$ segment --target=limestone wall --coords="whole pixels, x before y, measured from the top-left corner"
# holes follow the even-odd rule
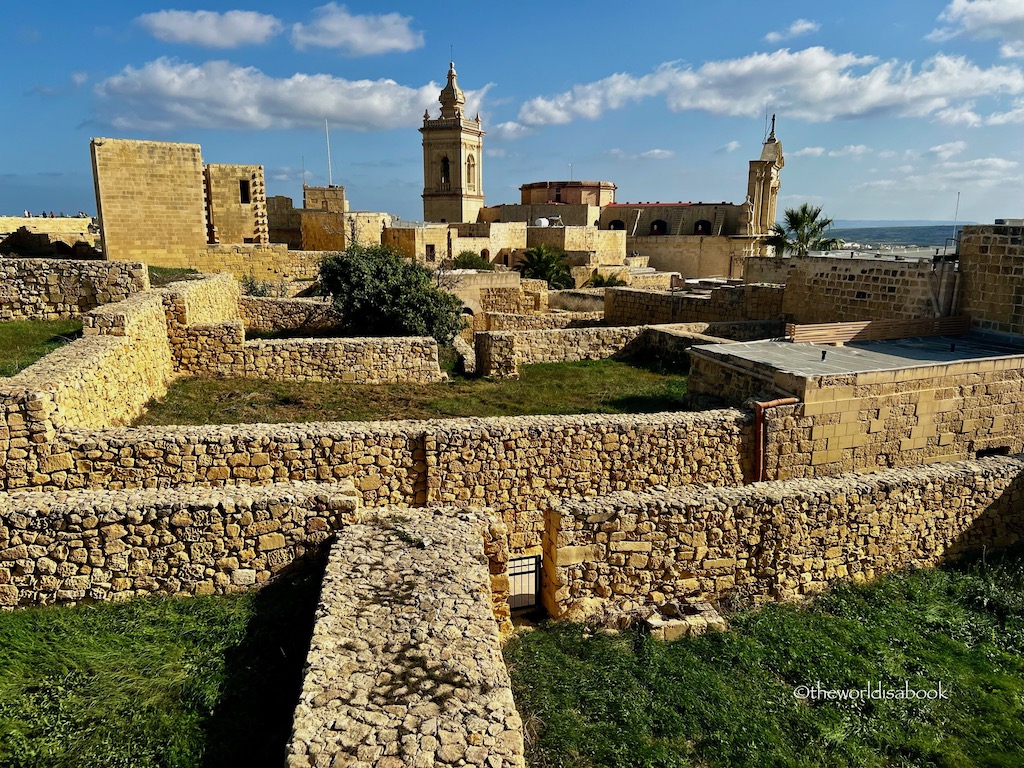
[[[332,303],[318,298],[277,298],[242,295],[239,301],[239,309],[242,321],[246,329],[267,332],[282,330],[303,329],[313,330],[331,327],[337,323]]]
[[[287,761],[288,767],[330,765],[524,767],[524,740],[491,609],[490,581],[483,541],[483,525],[472,517],[452,515],[449,510],[425,510],[406,515],[382,509],[369,521],[344,528],[332,548],[325,576],[298,706],[295,711]]]
[[[788,280],[790,268],[793,259],[789,257],[759,256],[749,258],[744,261],[744,269],[743,278],[745,283],[762,283],[785,284]]]
[[[103,138],[95,138],[90,142],[99,217],[106,258],[121,260],[137,260],[164,266],[188,266],[192,254],[205,248],[208,240],[202,156],[199,145]]]
[[[554,311],[547,313],[539,313],[521,314],[494,312],[485,313],[484,322],[485,330],[498,331],[547,330],[571,327],[587,327],[601,325],[603,321],[603,312],[576,312]]]
[[[725,286],[702,293],[684,293],[640,290],[629,288],[608,288],[605,293],[605,322],[609,325],[631,325],[704,322],[774,320],[782,316],[784,285],[744,285],[740,286]]]
[[[987,330],[1017,334],[1024,333],[1024,275],[1020,266],[1024,251],[1024,227],[996,225],[992,226],[965,226],[962,232],[959,245],[962,301],[962,313],[971,316],[973,326]]]
[[[354,520],[359,500],[349,484],[287,483],[263,488],[108,491],[104,490],[45,493],[0,494],[0,607],[103,600],[119,600],[156,593],[201,595],[229,593],[262,583]]]
[[[209,219],[214,231],[215,243],[257,243],[264,244],[269,243],[264,173],[263,167],[258,165],[242,165],[208,164],[204,171],[208,201]]]
[[[626,247],[629,252],[637,251],[642,256],[649,258],[649,266],[664,272],[677,272],[684,278],[713,277],[737,277],[733,264],[742,264],[750,252],[751,240],[717,236],[700,236],[692,235],[670,236],[641,236],[629,238]]]
[[[974,456],[977,452],[1001,448],[1013,453],[1024,451],[1024,355],[1005,358],[920,366],[894,371],[873,371],[841,376],[812,377],[795,393],[804,401],[798,405],[769,410],[766,422],[765,471],[768,478],[812,477],[885,467],[907,466],[926,462],[953,461]]]
[[[622,493],[598,499],[563,501],[549,514],[544,546],[544,604],[553,615],[580,618],[607,610],[629,610],[680,598],[714,599],[732,595],[760,602],[771,599],[791,600],[819,592],[833,579],[866,580],[907,567],[928,567],[967,549],[1005,546],[1020,540],[1024,494],[1021,457],[1001,457],[953,464],[926,466],[824,480],[756,484],[742,488],[710,489],[693,487],[646,493]]]
[[[172,262],[157,256],[149,259],[148,263],[166,266],[186,266],[208,274],[228,272],[240,279],[252,277],[259,281],[276,282],[311,279],[318,275],[320,260],[323,254],[316,251],[289,250],[286,244],[231,244],[213,245],[190,251],[183,259]]]
[[[955,274],[951,265],[937,272],[930,261],[911,262],[888,259],[867,259],[806,257],[788,259],[789,265],[782,311],[795,323],[851,322],[878,319],[908,319],[931,318],[948,313]]]
[[[22,228],[26,229],[31,232],[46,233],[58,235],[83,235],[88,233],[93,219],[87,216],[66,216],[53,218],[38,216],[25,217],[21,216],[0,216],[0,235],[10,234]]]
[[[483,375],[499,377],[513,377],[518,375],[518,366],[544,362],[561,362],[604,359],[621,352],[644,334],[644,326],[626,326],[620,327],[565,328],[551,330],[478,332],[474,335],[477,368],[477,372]]]
[[[292,480],[329,482],[349,478],[354,482],[366,506],[426,504],[436,502],[492,506],[504,516],[517,551],[540,545],[541,510],[551,497],[590,495],[624,489],[642,489],[654,484],[676,485],[688,483],[739,484],[750,476],[751,424],[750,414],[735,410],[630,415],[585,415],[390,422],[283,424],[71,430],[48,435],[48,454],[59,470],[49,471],[35,464],[0,469],[6,488],[118,488],[264,484]]]
[[[121,301],[134,293],[149,289],[148,273],[144,264],[137,262],[3,258],[0,264],[0,321],[25,319],[42,320],[74,318],[100,305]]]

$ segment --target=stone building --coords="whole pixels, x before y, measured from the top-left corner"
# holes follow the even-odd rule
[[[454,62],[450,62],[446,87],[440,93],[441,112],[439,118],[432,118],[426,110],[421,128],[424,165],[424,220],[430,222],[475,222],[484,202],[482,172],[484,131],[478,114],[473,120],[464,115],[465,95],[458,85]]]
[[[343,186],[333,185],[326,187],[303,186],[303,208],[295,208],[292,199],[285,196],[275,196],[268,201],[269,234],[271,242],[287,244],[289,249],[304,251],[341,251],[353,242],[363,245],[376,245],[381,243],[381,231],[392,223],[390,214],[379,212],[351,211]]]

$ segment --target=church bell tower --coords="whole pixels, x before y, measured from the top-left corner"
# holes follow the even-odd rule
[[[782,145],[775,135],[775,115],[772,115],[770,134],[764,142],[760,159],[749,163],[748,188],[748,201],[751,206],[750,234],[763,236],[769,234],[776,219],[776,209],[779,190],[781,186],[780,172],[784,165]]]
[[[424,164],[424,188],[423,192],[424,220],[430,222],[475,222],[484,202],[482,183],[482,147],[484,134],[479,115],[470,120],[464,115],[465,95],[458,85],[454,62],[450,62],[446,87],[439,94],[441,109],[439,118],[433,119],[426,111],[421,128]]]

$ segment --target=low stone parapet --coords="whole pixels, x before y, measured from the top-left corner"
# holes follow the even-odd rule
[[[149,289],[149,279],[145,264],[138,262],[56,259],[0,258],[0,321],[23,320],[47,320],[76,318],[98,306],[122,301],[131,295]]]
[[[46,493],[0,494],[0,607],[124,599],[152,594],[217,594],[237,591],[263,582],[355,519],[360,500],[351,484],[284,483],[266,487],[184,489],[88,490]]]
[[[426,509],[422,510],[376,510],[370,519],[342,530],[332,548],[326,570],[300,700],[295,712],[287,760],[289,768],[326,765],[361,765],[394,768],[406,766],[478,766],[482,768],[525,767],[522,725],[501,653],[498,627],[492,614],[490,576],[483,544],[488,522],[465,510]]]
[[[328,328],[337,323],[338,319],[331,302],[315,298],[283,298],[259,297],[243,295],[238,302],[242,320],[246,329],[263,332],[300,329],[313,330]]]

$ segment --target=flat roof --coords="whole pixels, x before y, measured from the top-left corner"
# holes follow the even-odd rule
[[[1024,355],[1024,337],[1018,343],[1011,339],[994,338],[980,334],[971,334],[964,336],[934,336],[875,341],[849,342],[842,346],[813,343],[763,340],[730,344],[696,345],[692,349],[710,352],[717,356],[733,357],[770,367],[780,371],[806,377],[884,370],[894,370],[920,366],[1020,355]]]

